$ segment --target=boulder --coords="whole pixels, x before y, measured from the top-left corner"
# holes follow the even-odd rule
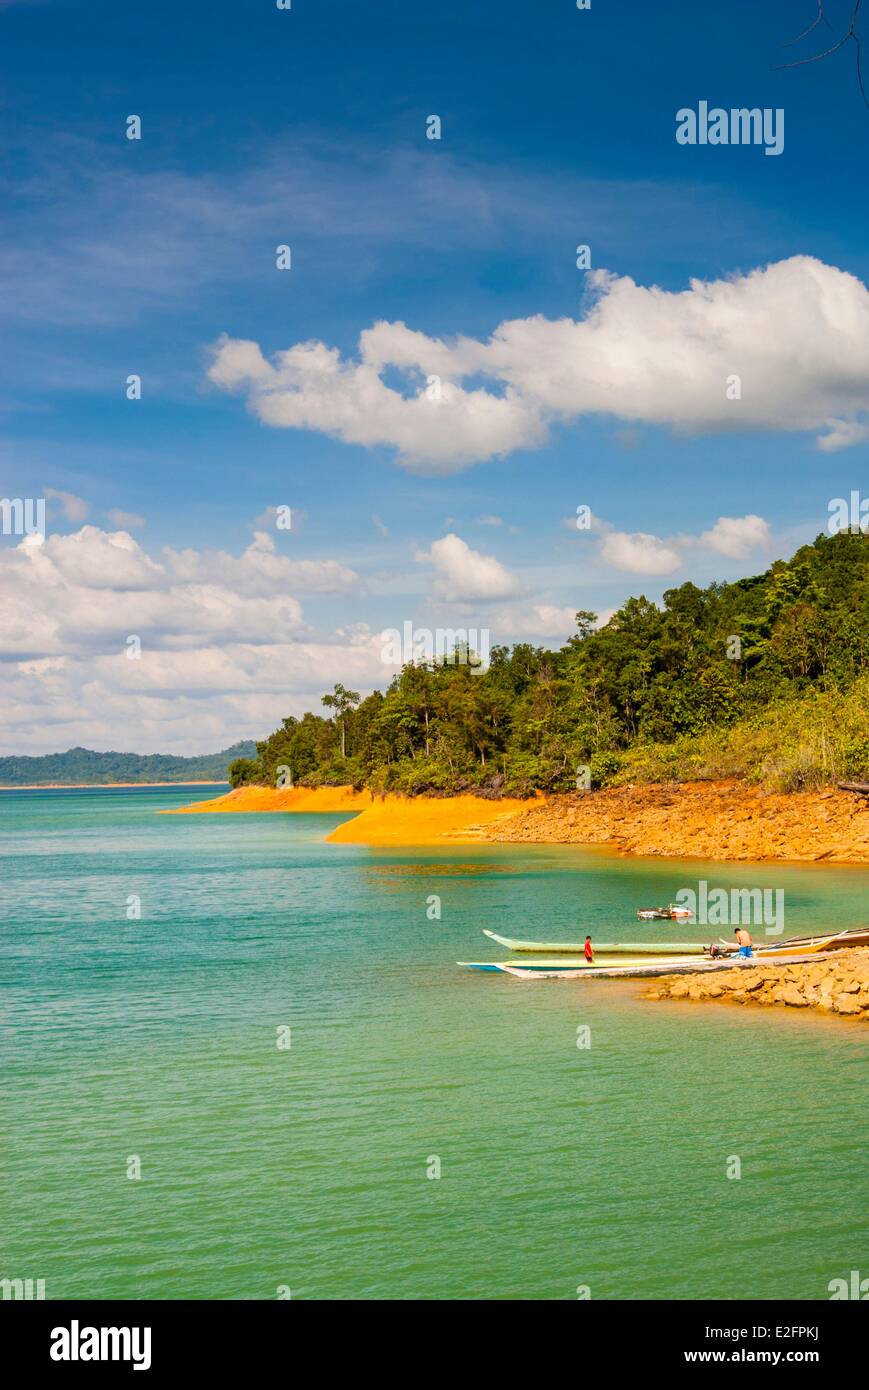
[[[789,1006],[802,1008],[808,1006],[808,1001],[797,986],[788,984],[778,991],[782,1002]]]
[[[670,997],[675,999],[688,997],[689,987],[687,983],[683,981],[679,981],[672,986],[670,990]]]
[[[833,1001],[833,1007],[836,1013],[846,1015],[858,1015],[864,1012],[859,1002],[850,994],[842,992],[836,995]]]

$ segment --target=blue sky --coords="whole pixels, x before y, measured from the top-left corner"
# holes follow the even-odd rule
[[[855,82],[853,44],[826,61],[777,72],[775,64],[825,47],[846,28],[851,4],[827,4],[828,21],[794,49],[781,46],[814,20],[815,2],[695,4],[553,0],[410,3],[295,0],[289,13],[264,0],[139,5],[0,2],[3,227],[0,231],[2,495],[48,498],[50,536],[37,560],[14,535],[0,540],[13,612],[6,636],[6,752],[37,752],[70,744],[192,751],[268,731],[282,714],[317,707],[319,693],[341,678],[366,689],[387,681],[376,634],[403,622],[490,625],[493,641],[563,641],[573,609],[613,610],[629,594],[754,572],[825,528],[829,499],[866,485],[862,364],[867,265],[865,163],[869,118]],[[785,147],[776,158],[756,146],[679,146],[674,113],[698,103],[784,109]],[[257,344],[264,360],[314,340],[339,366],[250,377],[227,356],[222,380],[208,374],[220,339]],[[382,321],[424,336],[410,345],[389,329],[377,398],[359,358],[359,336]],[[441,360],[449,398],[433,438],[421,410],[404,410]],[[710,385],[731,362],[744,390],[730,414],[711,405]],[[846,422],[854,445],[830,449],[830,420]],[[577,244],[588,243],[601,282],[575,266]],[[597,518],[589,534],[565,524],[583,503]],[[293,531],[276,532],[270,507],[293,506]],[[519,324],[503,352],[486,344],[503,322]],[[127,374],[142,375],[142,401],[125,400]],[[275,270],[275,246],[292,246],[292,271]],[[125,659],[128,634],[142,636],[142,662]],[[142,141],[124,138],[128,114],[142,116]],[[442,139],[426,139],[426,117],[441,116]],[[689,290],[692,281],[735,284],[730,291]],[[558,336],[548,325],[571,319],[579,331]]]

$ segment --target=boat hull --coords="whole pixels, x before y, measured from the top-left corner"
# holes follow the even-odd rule
[[[759,944],[754,947],[754,958],[774,959],[784,955],[810,955],[828,950],[849,947],[869,946],[869,930],[852,930],[841,933],[790,939],[774,944]],[[702,956],[708,949],[704,943],[670,942],[662,943],[593,943],[596,957],[609,955]],[[501,936],[484,928],[484,934],[494,941],[515,953],[544,955],[548,956],[576,954],[577,963],[582,963],[583,943],[550,943],[515,940]],[[721,941],[734,954],[737,948],[734,943]]]
[[[759,965],[782,967],[803,962],[806,955],[779,955],[747,958],[699,960],[695,957],[654,961],[641,958],[619,962],[562,962],[550,960],[537,963],[508,961],[500,962],[458,962],[459,965],[474,969],[499,972],[521,980],[621,978],[653,978],[667,975],[709,973],[726,970],[755,968]]]
[[[656,954],[701,955],[707,948],[705,943],[693,942],[670,942],[654,943],[645,941],[633,943],[593,943],[595,954]],[[487,929],[483,929],[486,936],[513,952],[554,955],[559,954],[583,954],[583,942],[563,943],[548,943],[509,939]]]

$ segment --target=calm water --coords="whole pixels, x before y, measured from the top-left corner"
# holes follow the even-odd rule
[[[868,1271],[867,1074],[869,1027],[780,1012],[644,1003],[636,983],[532,982],[457,970],[454,961],[503,955],[479,930],[552,937],[588,928],[601,939],[665,936],[669,923],[640,927],[632,911],[706,877],[712,885],[785,888],[788,932],[866,923],[867,871],[622,861],[572,847],[480,847],[399,853],[323,844],[322,838],[342,817],[272,815],[179,817],[154,814],[214,789],[0,793],[2,1072],[10,1096],[0,1167],[0,1277],[45,1278],[48,1297],[273,1298],[282,1284],[297,1298],[573,1298],[582,1284],[597,1298],[826,1298],[830,1278]],[[426,918],[428,895],[440,895],[441,921]],[[724,1176],[730,1155],[741,1159],[741,1180]],[[141,898],[141,919],[126,920],[129,896]],[[591,1027],[591,1048],[576,1047],[578,1026]],[[126,1176],[132,1155],[141,1161],[140,1181]],[[277,1047],[279,1029],[290,1029],[291,1047]]]

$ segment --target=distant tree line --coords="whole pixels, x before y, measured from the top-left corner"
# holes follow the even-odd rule
[[[0,757],[0,785],[13,786],[65,783],[88,785],[117,782],[177,782],[203,780],[222,780],[228,777],[228,764],[239,762],[239,754],[245,755],[242,761],[256,753],[257,745],[247,740],[233,745],[222,752],[188,757],[165,754],[141,754],[109,751],[99,752],[77,746],[64,752],[41,755],[13,755]]]

